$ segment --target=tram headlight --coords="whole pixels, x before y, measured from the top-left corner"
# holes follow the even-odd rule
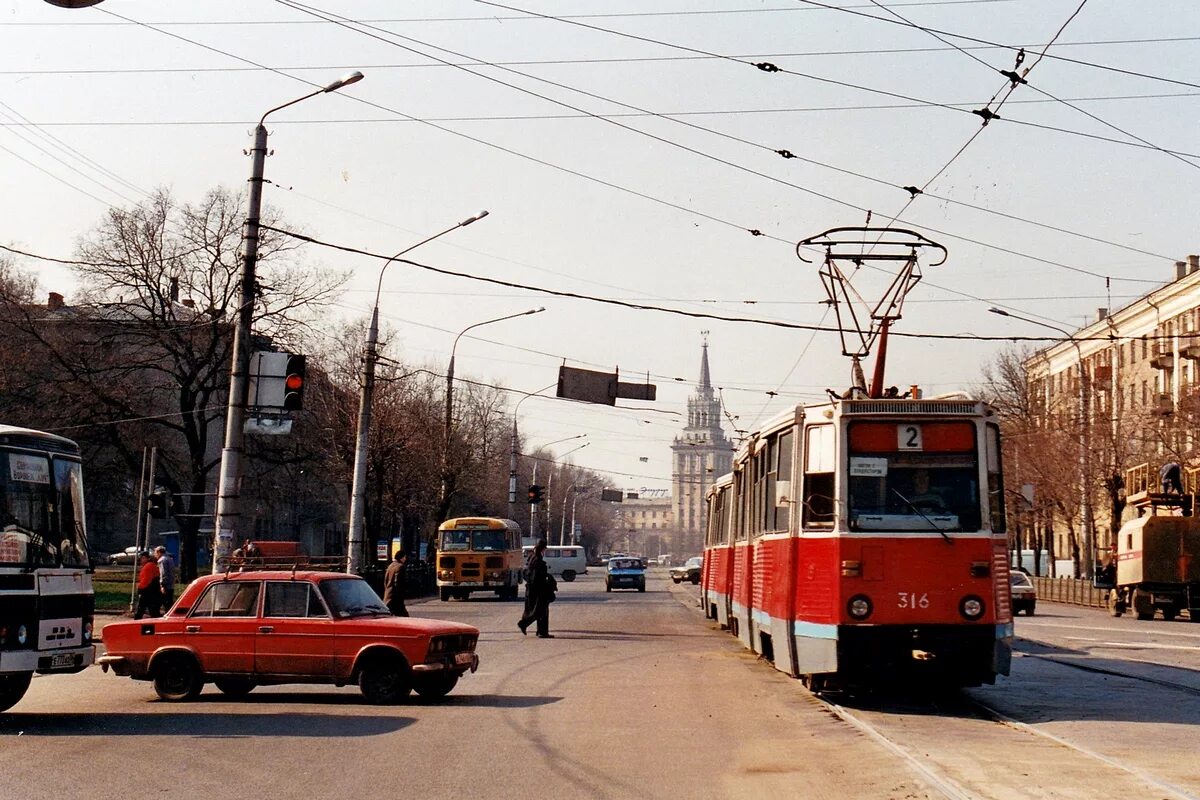
[[[16,635],[16,641],[18,645],[25,645],[28,638],[28,631],[26,626],[22,624],[17,628]]]
[[[851,617],[857,620],[864,620],[868,618],[873,611],[873,604],[867,596],[863,595],[854,595],[848,602],[846,607],[848,612]]]
[[[982,617],[985,610],[985,605],[982,599],[973,595],[968,595],[961,600],[959,606],[960,613],[965,619],[973,621]]]

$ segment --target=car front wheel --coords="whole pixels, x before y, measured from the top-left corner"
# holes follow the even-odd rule
[[[679,584],[682,582],[682,578],[676,576],[672,576],[672,579],[675,584]]]
[[[156,693],[162,700],[175,702],[192,700],[200,694],[203,684],[201,673],[197,664],[191,656],[180,653],[168,653],[156,660],[153,671],[153,683]]]
[[[378,705],[395,704],[407,696],[411,690],[410,677],[407,667],[396,658],[376,658],[366,663],[359,672],[358,685],[365,699],[370,703]]]

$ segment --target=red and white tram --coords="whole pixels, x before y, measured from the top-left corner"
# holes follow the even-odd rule
[[[815,687],[866,685],[927,677],[943,685],[968,686],[994,682],[996,675],[1010,673],[1012,626],[998,423],[985,403],[957,395],[933,399],[858,398],[795,408],[752,433],[737,452],[732,473],[717,481],[708,492],[708,522],[701,596],[706,613],[775,666]]]

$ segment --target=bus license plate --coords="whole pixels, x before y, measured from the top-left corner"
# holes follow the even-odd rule
[[[471,665],[473,657],[471,653],[457,653],[455,656],[455,665]]]
[[[51,669],[71,667],[75,665],[75,657],[73,654],[65,653],[63,654],[56,654],[51,657],[50,664]]]

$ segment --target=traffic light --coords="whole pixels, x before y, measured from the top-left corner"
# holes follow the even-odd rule
[[[288,355],[285,376],[283,408],[288,411],[297,411],[302,408],[305,379],[306,359],[305,355]]]
[[[147,512],[151,517],[158,519],[166,519],[168,512],[168,508],[170,500],[170,492],[164,488],[158,488],[149,495],[147,499],[148,503]]]
[[[528,502],[531,504],[538,504],[544,501],[544,487],[534,484],[533,484],[528,487]]]

